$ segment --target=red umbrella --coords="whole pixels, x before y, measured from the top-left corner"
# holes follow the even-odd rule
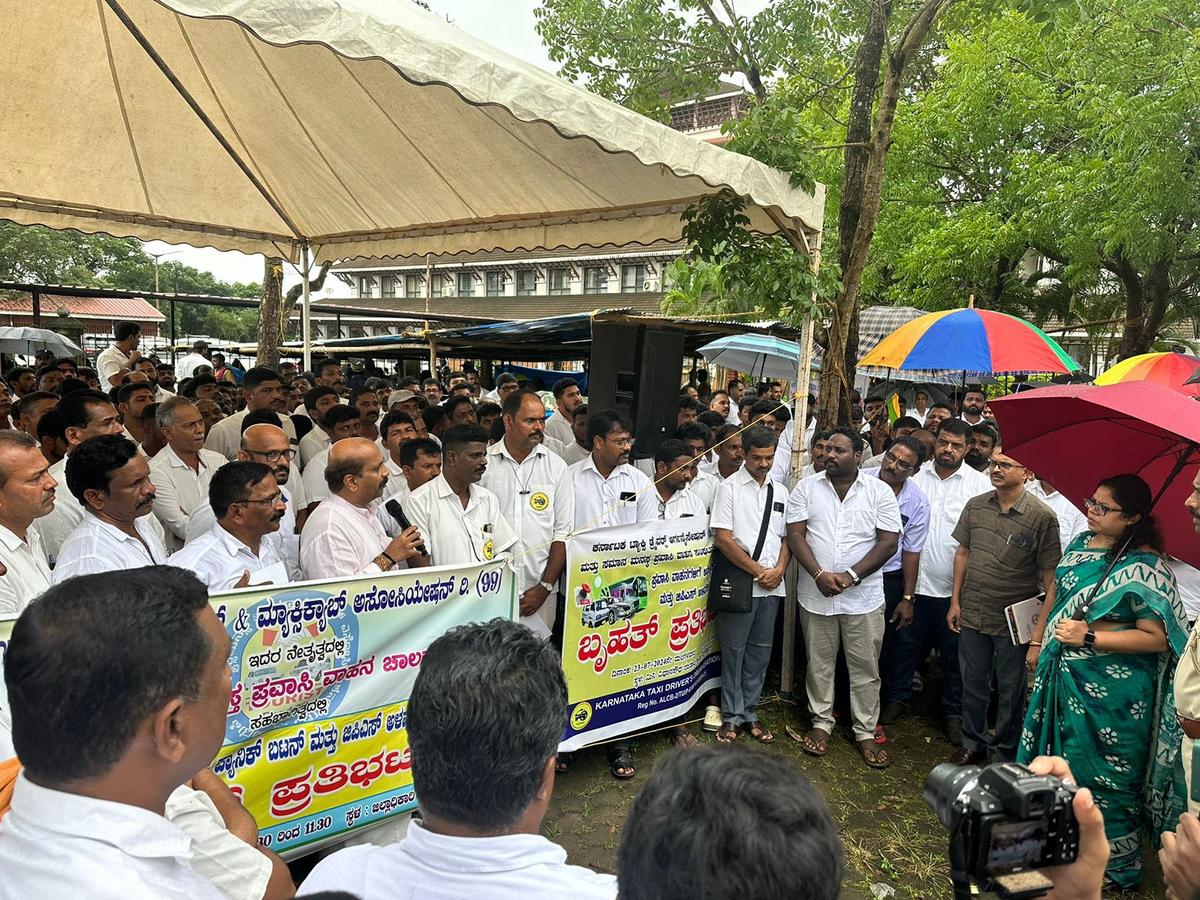
[[[1200,538],[1184,505],[1200,465],[1200,403],[1160,384],[1148,382],[1126,382],[1107,386],[1073,385],[1045,387],[989,402],[1001,431],[1003,452],[1027,466],[1049,482],[1080,509],[1102,479],[1129,472],[1145,479],[1156,499],[1154,513],[1164,537],[1167,553],[1200,568]]]

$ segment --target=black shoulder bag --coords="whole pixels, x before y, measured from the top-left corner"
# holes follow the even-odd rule
[[[753,597],[754,577],[728,559],[721,551],[714,547],[712,555],[712,571],[708,602],[710,611],[738,613],[750,612],[753,608]],[[773,507],[773,483],[768,483],[768,491],[758,538],[752,557],[756,562],[762,552]]]

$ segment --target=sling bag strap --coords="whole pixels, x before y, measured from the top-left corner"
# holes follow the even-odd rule
[[[764,512],[756,545],[752,557],[757,562],[764,546],[770,517],[772,512],[773,498],[773,482],[768,481],[767,499],[764,508]]]

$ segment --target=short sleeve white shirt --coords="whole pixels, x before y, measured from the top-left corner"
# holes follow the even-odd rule
[[[328,445],[309,460],[308,464],[304,466],[302,478],[305,494],[308,500],[308,505],[318,503],[329,497],[330,493],[325,478],[330,450],[332,445]]]
[[[688,518],[707,520],[709,513],[705,503],[690,486],[675,492],[668,500],[663,501],[660,494],[655,489],[655,496],[657,500],[658,513],[657,518],[661,520],[673,521]]]
[[[214,592],[228,590],[234,588],[245,572],[255,573],[282,562],[275,543],[262,538],[257,555],[249,547],[217,523],[209,531],[169,557],[168,564],[190,570]]]
[[[231,461],[236,458],[241,445],[242,422],[250,410],[244,409],[215,424],[210,431],[204,445],[205,449],[218,453]],[[278,417],[291,446],[296,447],[298,443],[294,426],[289,416],[280,413]]]
[[[831,572],[843,572],[860,562],[878,542],[877,531],[901,533],[901,521],[898,502],[891,488],[879,480],[860,471],[843,499],[839,497],[826,473],[810,476],[798,482],[787,501],[786,523],[807,522],[806,541],[820,567]],[[870,613],[880,608],[884,601],[882,571],[877,570],[863,578],[862,583],[848,588],[834,597],[826,597],[820,593],[813,579],[803,572],[797,583],[798,599],[806,611],[818,615],[850,615]]]
[[[910,478],[924,493],[929,501],[929,524],[921,557],[917,585],[917,594],[936,597],[951,597],[953,582],[953,560],[959,544],[952,535],[968,499],[993,489],[988,477],[964,463],[946,479],[940,478],[932,464],[924,465]]]
[[[107,392],[112,387],[111,378],[116,375],[123,369],[129,369],[131,365],[129,356],[113,343],[98,354],[96,362],[97,375],[102,391]]]
[[[735,542],[749,555],[753,555],[761,526],[770,484],[772,508],[759,561],[764,567],[771,568],[778,564],[786,531],[785,514],[788,492],[781,483],[767,478],[761,486],[743,466],[719,484],[715,493],[710,521],[710,528],[730,531]],[[762,597],[782,592],[782,585],[770,591],[755,582],[752,595]]]
[[[73,576],[131,569],[167,563],[167,552],[149,514],[136,519],[134,525],[140,540],[89,513],[63,545],[53,572],[52,581],[57,584]]]
[[[227,460],[216,452],[203,449],[199,451],[199,469],[194,470],[182,460],[171,446],[167,445],[150,460],[150,479],[155,487],[156,495],[153,511],[166,533],[166,546],[169,551],[179,550],[186,542],[188,518],[199,507],[207,502],[208,487],[213,475]]]
[[[226,900],[262,900],[273,872],[271,860],[256,848],[230,833],[209,795],[182,784],[168,797],[164,812],[166,819],[187,834],[191,841],[190,869],[210,881]]]
[[[300,535],[296,533],[296,512],[297,502],[293,500],[289,487],[294,483],[298,483],[298,477],[293,466],[288,485],[278,485],[287,510],[281,520],[279,530],[266,535],[263,539],[264,543],[272,544],[278,557],[287,567],[291,580],[299,580],[304,577],[299,563]],[[185,547],[209,532],[216,524],[216,519],[209,502],[204,502],[189,517]]]
[[[442,474],[411,492],[404,506],[407,516],[422,534],[433,564],[438,566],[459,564],[470,565],[487,561],[509,550],[516,542],[516,536],[503,514],[496,495],[477,484],[470,484],[468,502],[465,508]]]
[[[702,471],[698,470],[696,476],[687,489],[700,500],[706,511],[711,510],[716,488],[720,480],[718,476],[707,471]]]
[[[311,459],[331,445],[332,440],[328,433],[314,423],[314,427],[299,441],[298,449],[299,463],[302,470]]]
[[[565,542],[574,527],[574,493],[569,477],[567,463],[540,443],[519,465],[502,440],[488,448],[487,469],[480,484],[495,495],[502,515],[516,535],[512,562],[518,595],[541,582],[553,542]],[[554,599],[550,596],[533,616],[522,617],[522,622],[544,638],[549,636],[556,612]]]
[[[468,897],[495,900],[614,900],[618,890],[615,876],[596,873],[586,868],[566,864],[566,851],[539,835],[518,834],[481,838],[460,838],[435,834],[413,820],[403,841],[388,847],[361,846],[341,850],[320,861],[301,885],[298,897],[329,890],[346,891],[363,900],[392,900],[397,894],[397,885],[405,885],[404,896],[410,900],[461,900]]]
[[[305,578],[313,579],[373,574],[381,571],[374,561],[390,541],[373,507],[361,508],[350,503],[337,494],[333,494],[319,505],[307,521],[300,536],[301,566]]]
[[[0,618],[17,617],[30,602],[48,589],[51,583],[51,571],[37,531],[32,526],[26,529],[26,540],[22,540],[8,528],[0,525],[0,560],[7,569],[7,573],[0,577]]]
[[[162,816],[136,806],[52,790],[36,785],[22,773],[17,776],[11,808],[0,824],[0,900],[60,900],[67,897],[111,900],[223,900],[215,886],[191,869],[192,842],[187,833]]]
[[[1073,539],[1088,528],[1086,516],[1077,508],[1060,492],[1056,491],[1052,494],[1047,494],[1039,481],[1035,480],[1026,484],[1026,489],[1049,507],[1055,514],[1059,525],[1061,546],[1064,550]]]
[[[584,460],[569,468],[569,475],[575,490],[575,529],[589,529],[654,521],[658,519],[658,498],[651,479],[630,464],[623,464],[615,467],[606,480],[596,468],[593,455],[589,454]]]
[[[35,520],[32,527],[38,532],[40,543],[51,565],[55,564],[62,545],[83,519],[84,511],[80,503],[70,491],[66,483],[65,468],[68,457],[65,457],[49,467],[49,474],[58,482],[53,509],[47,515]]]
[[[571,422],[566,416],[556,410],[545,423],[544,429],[545,434],[564,446],[568,446],[576,441]]]

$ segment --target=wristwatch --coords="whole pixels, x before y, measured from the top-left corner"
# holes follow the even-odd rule
[[[845,571],[852,579],[853,585],[857,586],[861,584],[862,580],[860,576],[851,568],[847,567]]]
[[[902,595],[902,601],[906,601],[912,603],[914,600],[914,595]]]
[[[1092,646],[1095,644],[1096,634],[1094,630],[1089,628],[1085,634],[1083,640],[1085,646]]]
[[[554,594],[556,590],[556,585],[552,583],[545,581],[539,581],[537,585],[546,590],[548,594]]]

